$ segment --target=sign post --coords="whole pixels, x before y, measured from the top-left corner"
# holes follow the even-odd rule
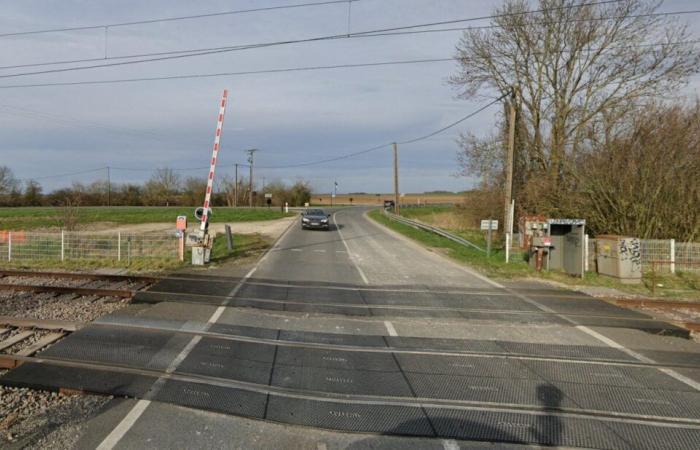
[[[187,224],[187,216],[177,216],[176,227],[178,239],[178,258],[180,261],[184,261],[185,251],[185,244]]]
[[[498,231],[498,220],[487,219],[489,220],[482,220],[480,227],[482,231],[487,231],[487,257],[490,257],[492,242],[492,231]]]

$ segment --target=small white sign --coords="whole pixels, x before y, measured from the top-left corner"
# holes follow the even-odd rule
[[[265,198],[272,198],[272,194],[270,193],[266,193],[265,196]]]
[[[480,229],[486,231],[490,230],[489,229],[489,222],[491,223],[490,227],[492,231],[497,230],[498,230],[498,220],[482,220]]]

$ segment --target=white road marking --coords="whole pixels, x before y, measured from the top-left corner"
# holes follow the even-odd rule
[[[390,321],[384,321],[384,324],[388,332],[389,336],[398,336],[398,334],[395,329],[393,325]]]
[[[443,440],[442,441],[443,449],[446,450],[460,450],[460,448],[458,444],[455,440],[449,439],[445,439]]]
[[[337,230],[342,242],[344,245],[349,255],[351,261],[357,270],[365,284],[370,284],[366,276],[360,267],[355,260],[354,256],[353,256],[347,243],[344,238],[342,233],[340,229],[337,225],[335,218],[337,212],[332,215],[335,226],[336,230]]]
[[[326,250],[324,249],[316,249],[318,250],[314,250],[314,252],[321,253],[326,253]]]
[[[100,450],[111,450],[115,447],[131,428],[151,403],[149,399],[140,399],[120,422],[100,444],[97,448]],[[227,297],[230,298],[234,297],[244,284],[254,273],[257,269],[266,259],[271,252],[275,250],[282,239],[292,227],[291,223],[290,225],[274,244],[263,256],[256,264],[232,290]],[[166,374],[172,374],[193,349],[201,340],[202,336],[194,336],[190,341],[171,363],[165,371]],[[226,308],[225,306],[219,306],[208,320],[204,330],[205,331],[220,318]],[[168,376],[158,378],[148,396],[152,398],[158,393]]]
[[[150,404],[150,400],[139,400],[124,418],[101,443],[97,448],[97,450],[112,450],[139,418]]]
[[[214,313],[210,318],[208,323],[215,323],[220,317],[225,310],[226,308],[225,306],[221,306],[217,308],[217,309]]]
[[[290,250],[293,252],[300,252],[304,251],[302,249],[294,248]]]
[[[342,250],[337,250],[334,252],[339,253],[343,253],[343,254],[347,253],[346,251]]]
[[[595,338],[609,346],[622,351],[642,362],[651,363],[657,362],[631,350],[619,343],[585,326],[578,324],[573,320],[536,301],[531,299],[488,278],[467,267],[458,264],[446,258],[443,258],[455,266],[475,277],[495,287],[502,289],[520,299],[534,306],[543,311],[554,314],[572,324],[579,330]],[[671,369],[665,368],[657,368],[658,370],[691,387],[700,392],[700,383],[697,382]],[[370,220],[372,223],[405,241],[418,245],[409,238],[401,234]]]

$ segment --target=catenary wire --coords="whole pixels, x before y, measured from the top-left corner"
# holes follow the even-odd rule
[[[514,13],[507,13],[471,18],[449,20],[373,30],[300,39],[245,45],[200,51],[194,49],[189,53],[181,54],[186,51],[179,51],[173,54],[131,61],[125,61],[74,67],[62,68],[0,75],[0,78],[13,78],[17,77],[67,72],[128,65],[201,56],[217,54],[249,49],[262,48],[285,45],[343,39],[354,36],[427,27],[497,18],[501,17],[526,15],[561,9],[581,8],[587,6],[617,3],[623,0],[604,0],[606,1],[595,2]]]

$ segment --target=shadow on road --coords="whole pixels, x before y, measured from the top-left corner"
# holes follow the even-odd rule
[[[455,411],[448,413],[423,410],[426,418],[403,422],[397,426],[383,433],[383,435],[427,437],[473,441],[488,443],[490,449],[496,443],[522,444],[556,446],[566,445],[563,438],[564,425],[559,417],[553,411],[560,407],[564,395],[557,387],[547,384],[542,384],[537,387],[537,394],[543,414],[534,416],[529,414],[479,410]],[[366,449],[392,448],[383,436],[373,436],[354,443],[346,448],[355,450]],[[434,448],[445,448],[442,443],[436,442]],[[416,446],[432,447],[423,443],[416,442]]]

